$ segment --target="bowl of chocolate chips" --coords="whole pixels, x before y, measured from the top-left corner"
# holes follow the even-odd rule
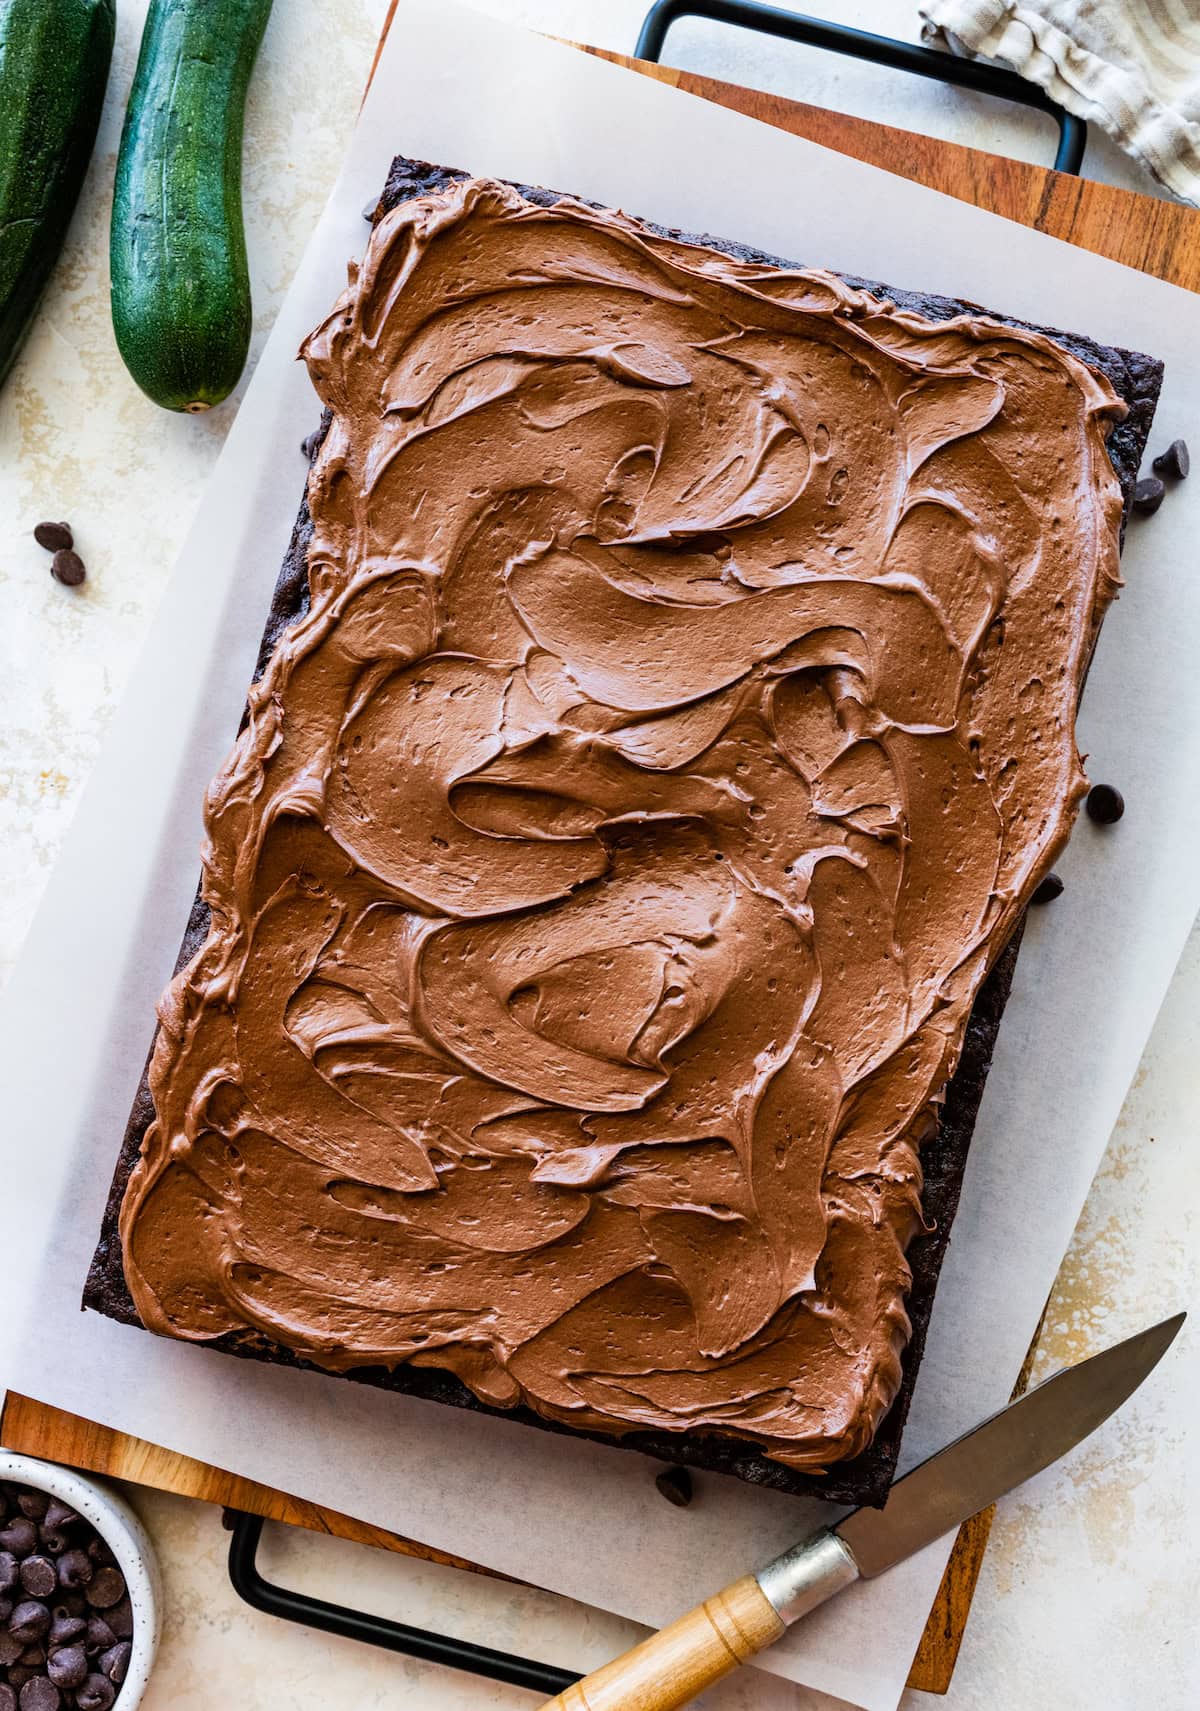
[[[0,1450],[0,1711],[132,1711],[140,1703],[158,1643],[160,1596],[157,1570],[151,1545],[136,1515],[116,1493],[68,1469]]]

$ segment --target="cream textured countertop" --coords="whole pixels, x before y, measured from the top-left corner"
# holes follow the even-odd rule
[[[15,961],[49,869],[236,405],[197,419],[165,416],[137,393],[115,354],[107,305],[107,214],[117,138],[146,4],[123,0],[109,103],[84,197],[47,302],[0,404],[0,976]],[[1194,1613],[1200,1603],[1200,1437],[1195,1431],[1200,1335],[1189,1326],[1166,1372],[1091,1444],[1001,1507],[950,1698],[949,1710],[1170,1711],[1200,1702],[1200,1654]],[[1075,1358],[1178,1306],[1200,1306],[1197,1217],[1200,1191],[1200,931],[1194,933],[1074,1240],[1049,1311],[1038,1370]],[[159,1545],[167,1582],[166,1639],[146,1711],[296,1711],[407,1704],[435,1711],[532,1705],[535,1697],[299,1630],[253,1613],[234,1597],[223,1572],[225,1537],[216,1511],[158,1494],[133,1494]],[[276,5],[254,82],[247,122],[246,205],[255,288],[257,352],[323,199],[350,126],[387,0],[311,0],[303,7]],[[289,1584],[558,1662],[593,1666],[630,1639],[632,1625],[551,1597],[320,1538],[269,1530],[263,1566]],[[671,58],[700,70],[1037,160],[1048,158],[1050,127],[1042,119],[891,74],[691,22],[671,35]],[[629,50],[647,0],[482,0],[501,16]],[[37,520],[69,518],[90,571],[83,591],[59,589],[28,532]],[[809,0],[808,10],[915,40],[917,0]],[[754,1674],[707,1697],[721,1711],[804,1711],[830,1703]],[[1102,140],[1089,145],[1090,174],[1145,189],[1138,172]]]

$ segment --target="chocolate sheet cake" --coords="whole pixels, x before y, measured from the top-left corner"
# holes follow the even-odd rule
[[[394,165],[361,270],[303,350],[326,416],[240,737],[208,797],[203,882],[127,1134],[84,1302],[158,1332],[592,1435],[793,1491],[878,1503],[887,1492],[1027,901],[1065,840],[1084,789],[1073,714],[1100,622],[1117,585],[1119,535],[1162,374],[1151,358],[649,224],[568,198],[399,159]]]

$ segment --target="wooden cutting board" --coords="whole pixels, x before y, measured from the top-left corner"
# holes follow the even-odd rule
[[[690,92],[1193,290],[1200,288],[1200,211],[1169,203],[697,75],[605,53],[601,56]],[[0,1442],[11,1449],[472,1571],[489,1572],[459,1558],[25,1398],[10,1393],[0,1417]],[[990,1509],[961,1529],[910,1672],[909,1685],[936,1694],[948,1690],[991,1525]],[[397,3],[393,0],[384,29],[385,36]]]

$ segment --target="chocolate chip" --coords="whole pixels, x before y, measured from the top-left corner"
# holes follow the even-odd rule
[[[86,1602],[81,1593],[70,1592],[62,1594],[55,1608],[73,1616],[82,1616],[86,1619],[88,1612]]]
[[[1164,483],[1156,475],[1139,480],[1135,485],[1131,509],[1142,514],[1152,514],[1160,507],[1165,493]]]
[[[84,1595],[87,1601],[93,1608],[105,1611],[118,1604],[125,1594],[126,1588],[124,1578],[119,1569],[109,1565],[104,1565],[97,1568],[89,1584],[84,1590]]]
[[[111,1647],[115,1642],[117,1637],[105,1619],[99,1616],[93,1616],[88,1619],[86,1633],[86,1646],[89,1653],[99,1653]]]
[[[693,1496],[692,1480],[689,1471],[682,1467],[670,1467],[657,1474],[655,1481],[657,1487],[662,1496],[675,1506],[686,1507],[691,1503]]]
[[[0,1551],[10,1553],[21,1559],[33,1553],[36,1548],[38,1540],[37,1529],[32,1521],[21,1514],[12,1518],[0,1533]]]
[[[9,1668],[8,1677],[9,1684],[17,1689],[22,1688],[28,1680],[32,1678],[34,1673],[29,1667],[14,1664]]]
[[[320,428],[312,432],[301,441],[301,452],[311,464],[315,456],[322,438]]]
[[[119,1639],[129,1639],[133,1632],[133,1614],[130,1599],[126,1596],[117,1604],[105,1612],[107,1622],[114,1636]]]
[[[80,585],[85,579],[86,568],[81,557],[73,549],[61,549],[55,552],[51,564],[51,573],[60,584],[72,587]]]
[[[38,1643],[25,1648],[17,1662],[22,1666],[40,1670],[46,1664],[46,1648]]]
[[[1152,468],[1156,473],[1178,479],[1184,479],[1188,476],[1190,468],[1190,456],[1186,442],[1182,439],[1175,439],[1166,450],[1153,459]]]
[[[72,1614],[56,1606],[52,1611],[51,1624],[48,1637],[48,1643],[51,1648],[59,1648],[68,1647],[77,1640],[81,1641],[86,1634],[87,1628],[86,1619],[80,1615]]]
[[[0,1684],[0,1711],[17,1711],[18,1697],[16,1689],[5,1682]]]
[[[66,1550],[59,1558],[57,1565],[57,1575],[60,1586],[69,1591],[76,1590],[86,1585],[92,1579],[94,1571],[93,1563],[86,1551],[78,1549]]]
[[[37,1675],[25,1683],[20,1690],[19,1701],[20,1711],[58,1711],[61,1704],[61,1697],[55,1685],[44,1675]]]
[[[0,1591],[6,1591],[13,1587],[17,1584],[19,1569],[18,1560],[14,1553],[9,1550],[0,1550]]]
[[[127,1673],[132,1650],[131,1641],[123,1640],[102,1654],[98,1660],[98,1670],[118,1685],[124,1682]]]
[[[109,1711],[116,1697],[116,1690],[113,1684],[107,1677],[97,1674],[90,1674],[76,1691],[76,1705],[80,1711]]]
[[[22,1587],[31,1598],[42,1599],[48,1598],[54,1591],[58,1581],[58,1574],[55,1564],[49,1557],[41,1555],[32,1555],[23,1561],[20,1567],[20,1578]]]
[[[1086,802],[1086,810],[1089,818],[1098,824],[1114,824],[1122,818],[1125,808],[1123,795],[1116,787],[1108,784],[1100,783],[1090,789]]]
[[[7,1630],[0,1630],[0,1668],[15,1664],[24,1648],[24,1642]]]
[[[76,1511],[57,1497],[51,1497],[46,1512],[43,1524],[50,1529],[60,1530],[80,1523],[80,1517]]]
[[[85,1650],[81,1645],[62,1647],[51,1651],[48,1658],[47,1671],[50,1679],[60,1688],[72,1689],[81,1685],[88,1673],[88,1662]]]
[[[66,522],[46,522],[38,523],[33,532],[35,541],[44,548],[52,552],[73,548],[74,543],[72,530]]]
[[[8,1631],[11,1637],[21,1642],[21,1648],[39,1642],[48,1631],[50,1624],[50,1612],[46,1605],[40,1601],[27,1599],[17,1604],[9,1620]]]
[[[1031,903],[1036,906],[1041,906],[1053,901],[1061,895],[1064,889],[1064,883],[1058,873],[1052,872],[1046,876],[1033,893]]]
[[[23,1515],[34,1522],[40,1522],[45,1519],[50,1499],[46,1492],[34,1490],[22,1490],[16,1498],[17,1506]]]

